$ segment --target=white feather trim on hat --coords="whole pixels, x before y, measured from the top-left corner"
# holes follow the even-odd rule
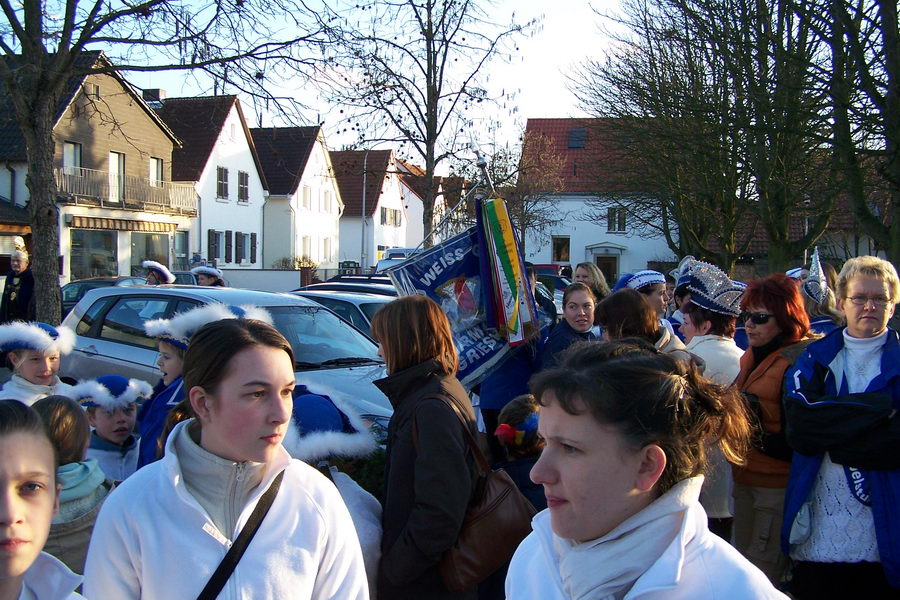
[[[205,275],[213,277],[222,278],[224,272],[212,266],[204,265],[192,268],[190,272],[194,275]]]
[[[126,389],[116,397],[111,391],[97,380],[83,380],[71,388],[67,394],[84,406],[96,406],[106,409],[113,409],[126,406],[150,398],[153,393],[153,388],[148,382],[136,379],[129,379]]]
[[[142,267],[150,271],[154,271],[160,274],[164,278],[165,282],[170,284],[175,282],[176,278],[167,267],[158,262],[151,260],[144,260],[142,263]]]
[[[328,396],[338,410],[344,414],[355,431],[353,434],[339,431],[315,431],[302,435],[296,422],[292,417],[283,445],[291,456],[313,465],[318,461],[334,457],[361,458],[368,456],[376,449],[377,443],[357,412],[336,397],[339,392],[324,389],[317,383],[315,393]]]
[[[243,313],[242,315],[234,313],[233,307],[220,303],[211,303],[176,315],[170,319],[158,319],[145,322],[144,327],[146,333],[150,336],[176,342],[176,345],[186,348],[193,334],[206,324],[220,320],[241,318],[259,320],[271,325],[273,321],[270,313],[263,308],[252,305],[243,305],[238,307]]]
[[[55,328],[50,325],[41,324],[56,332],[56,337],[35,322],[15,321],[0,326],[0,351],[6,351],[27,349],[39,351],[45,355],[56,351],[64,355],[68,354],[73,350],[75,343],[75,336],[73,331],[67,327],[60,326]]]

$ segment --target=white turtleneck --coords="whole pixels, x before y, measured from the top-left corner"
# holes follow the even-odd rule
[[[4,385],[0,391],[0,398],[5,399],[13,399],[18,400],[29,406],[33,404],[38,400],[51,395],[61,395],[66,396],[72,387],[55,377],[55,383],[49,386],[39,385],[31,383],[17,374],[13,374],[9,381]]]
[[[209,452],[200,446],[194,438],[195,425],[191,424],[180,429],[174,443],[174,449],[183,475],[186,488],[206,512],[217,528],[226,538],[230,538],[234,531],[238,520],[252,493],[260,485],[266,469],[266,463],[236,462],[222,458]]]

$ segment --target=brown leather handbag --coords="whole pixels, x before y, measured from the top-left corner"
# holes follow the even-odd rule
[[[531,532],[531,521],[537,510],[521,492],[506,472],[501,469],[492,470],[485,456],[474,438],[468,421],[453,401],[441,396],[433,396],[449,404],[461,421],[479,473],[477,485],[469,504],[463,524],[454,546],[443,555],[439,567],[442,579],[449,591],[458,592],[470,589],[488,577],[509,560],[522,540]]]

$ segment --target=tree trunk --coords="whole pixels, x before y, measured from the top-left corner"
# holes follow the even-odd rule
[[[61,306],[59,276],[59,212],[56,201],[56,186],[53,171],[55,145],[52,130],[55,105],[43,101],[39,106],[34,106],[30,127],[22,127],[26,143],[26,153],[29,165],[26,183],[30,194],[29,207],[33,240],[33,254],[31,258],[31,266],[35,281],[34,295],[37,320],[53,325],[59,325],[61,318]]]

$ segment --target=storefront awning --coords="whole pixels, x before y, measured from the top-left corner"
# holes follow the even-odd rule
[[[72,228],[84,229],[129,231],[144,232],[167,233],[175,232],[177,229],[177,223],[158,222],[83,216],[70,215],[68,219],[68,226]]]

